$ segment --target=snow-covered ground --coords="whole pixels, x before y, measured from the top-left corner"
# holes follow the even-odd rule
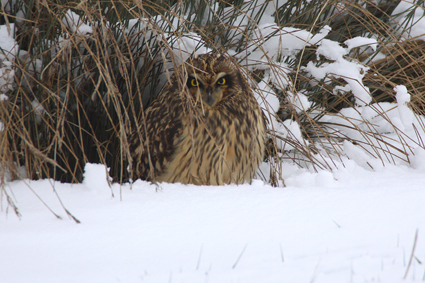
[[[274,116],[280,105],[273,88],[294,89],[286,73],[289,67],[277,59],[283,56],[293,57],[308,45],[317,45],[316,55],[324,57],[330,62],[319,65],[312,62],[301,68],[319,81],[331,76],[346,81],[346,86],[335,87],[334,95],[352,91],[357,106],[323,116],[317,122],[328,123],[330,131],[359,142],[345,141],[328,147],[336,148],[333,158],[322,152],[313,158],[326,165],[327,170],[316,173],[285,161],[281,173],[287,187],[274,188],[257,179],[251,185],[205,186],[162,184],[158,187],[140,180],[131,185],[109,187],[103,165],[87,164],[83,184],[62,184],[51,180],[6,182],[0,198],[0,283],[97,282],[225,282],[281,282],[285,283],[312,282],[330,283],[355,282],[425,282],[425,153],[423,142],[425,138],[425,117],[414,114],[409,107],[410,95],[404,85],[394,87],[397,102],[371,103],[369,90],[362,81],[368,69],[366,63],[349,59],[352,48],[368,48],[375,53],[379,41],[373,36],[349,39],[342,44],[325,38],[331,28],[325,26],[315,35],[306,30],[278,26],[273,19],[273,8],[270,2],[253,34],[252,43],[247,51],[250,71],[264,70],[264,79],[253,87],[261,106],[269,111],[270,130],[294,143],[276,143],[283,152],[293,149],[290,144],[310,145],[304,139],[298,123],[289,119],[282,122]],[[30,52],[19,49],[15,40],[15,25],[1,25],[0,33],[0,101],[8,101],[8,95],[15,87],[15,59],[25,60]],[[405,37],[424,38],[425,15],[419,8],[413,15],[411,27],[402,30]],[[92,32],[92,26],[82,21],[75,12],[69,10],[62,22],[73,31],[84,35]],[[189,52],[205,52],[205,47],[196,34],[183,35],[175,43],[175,50],[185,47]],[[297,113],[313,107],[306,91],[300,88],[296,93],[287,92]],[[394,14],[394,23],[405,23],[415,6],[411,0],[400,2]],[[31,104],[40,123],[47,112],[36,98]],[[58,37],[57,42],[48,43],[57,48],[67,47],[67,37]],[[18,218],[8,204],[7,195],[15,202],[22,216]],[[42,73],[41,60],[35,59],[31,72]],[[67,215],[61,204],[82,223],[77,223]],[[235,24],[247,24],[242,14]],[[263,173],[267,176],[269,164],[262,164]],[[0,131],[5,131],[4,121],[0,121]],[[57,219],[49,209],[61,217]],[[313,118],[316,111],[309,111]],[[263,59],[266,51],[268,59]]]
[[[423,282],[425,274],[425,165],[416,168],[388,165],[376,172],[369,171],[347,160],[345,166],[332,173],[327,172],[313,173],[299,171],[287,180],[288,186],[284,188],[273,188],[256,179],[251,185],[232,185],[219,187],[172,184],[161,184],[160,190],[148,182],[136,181],[132,187],[113,185],[114,198],[106,182],[103,165],[87,165],[84,184],[75,185],[55,183],[55,188],[65,206],[82,224],[77,224],[69,218],[61,207],[49,180],[25,182],[11,182],[7,185],[14,195],[22,215],[19,220],[11,210],[6,214],[3,199],[3,211],[0,215],[0,282],[249,282],[321,282],[325,283],[358,282]],[[56,219],[27,186],[31,187],[63,220]],[[413,256],[412,251],[416,230],[418,235]]]

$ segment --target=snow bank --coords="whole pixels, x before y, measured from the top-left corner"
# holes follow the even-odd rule
[[[425,244],[422,232],[425,228],[424,158],[419,169],[413,169],[401,166],[388,166],[379,172],[369,172],[351,161],[346,161],[346,167],[333,172],[311,173],[293,166],[286,188],[273,188],[257,180],[252,185],[202,186],[161,183],[159,189],[145,181],[137,181],[130,187],[127,183],[121,187],[116,184],[109,188],[105,179],[105,167],[98,165],[87,165],[83,184],[73,185],[44,180],[26,182],[63,220],[56,219],[37,199],[24,182],[8,183],[24,217],[20,220],[13,214],[2,214],[0,218],[0,265],[2,269],[2,281],[18,283],[23,282],[156,282],[308,282],[330,283],[351,282],[411,282],[422,279]],[[52,190],[53,184],[64,205],[82,224],[77,224],[67,217]],[[410,269],[408,265],[417,228],[419,233]],[[111,195],[111,188],[117,197],[122,192],[122,201]]]

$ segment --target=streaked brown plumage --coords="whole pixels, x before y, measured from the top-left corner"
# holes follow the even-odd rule
[[[213,185],[250,182],[262,160],[265,144],[266,125],[264,116],[246,80],[234,62],[228,57],[221,55],[204,54],[190,58],[176,71],[167,84],[145,113],[145,125],[141,122],[141,128],[130,136],[130,148],[132,159],[133,178],[141,178],[147,180]]]

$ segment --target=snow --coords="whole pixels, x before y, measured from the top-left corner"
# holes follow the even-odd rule
[[[425,10],[423,6],[416,1],[408,0],[402,0],[393,11],[392,15],[397,23],[402,26],[408,26],[408,28],[403,31],[403,35],[406,39],[413,38],[418,39],[425,40]]]
[[[407,88],[403,85],[399,85],[394,88],[396,92],[396,97],[400,119],[403,125],[403,129],[408,128],[411,126],[414,121],[414,115],[412,111],[408,108],[407,103],[410,102],[410,95],[407,90]]]
[[[377,48],[377,40],[373,38],[367,38],[358,36],[351,39],[349,39],[343,42],[347,45],[348,49],[349,50],[363,46],[369,46],[375,51]]]
[[[316,52],[317,57],[323,56],[328,59],[335,62],[329,63],[325,63],[320,66],[316,66],[311,60],[304,69],[314,77],[320,80],[329,75],[343,79],[348,83],[343,87],[335,88],[334,92],[337,94],[337,91],[347,92],[352,91],[355,97],[355,104],[359,106],[363,106],[367,104],[372,100],[368,88],[363,84],[362,80],[369,68],[363,65],[358,62],[349,60],[344,57],[352,47],[350,41],[348,44],[349,48],[345,48],[339,45],[339,43],[328,39],[323,39],[319,44],[319,46]],[[369,41],[365,41],[364,44],[369,44]],[[357,44],[359,44],[357,39]]]
[[[82,22],[79,15],[74,12],[70,10],[68,10],[65,16],[62,20],[63,24],[69,28],[72,32],[76,32],[80,34],[89,34],[93,33],[93,29],[90,25],[83,23]]]
[[[424,273],[425,247],[423,232],[425,228],[425,161],[417,168],[390,165],[374,172],[363,169],[353,161],[346,160],[346,167],[332,172],[311,173],[297,169],[286,181],[286,188],[273,188],[256,179],[251,185],[201,186],[174,184],[160,184],[160,189],[145,181],[136,181],[133,186],[112,184],[113,197],[105,179],[105,166],[91,164],[87,166],[83,184],[74,185],[57,183],[50,180],[9,182],[6,188],[12,191],[22,214],[20,221],[12,212],[0,214],[0,263],[3,282],[183,282],[406,282],[421,281]],[[82,224],[77,224],[66,215],[52,190],[53,185],[65,206]],[[63,220],[56,219],[28,188],[29,185]],[[418,228],[418,237],[411,267],[407,267],[414,242],[414,235]]]
[[[423,147],[425,118],[413,113],[409,107],[410,95],[404,85],[395,86],[396,103],[372,103],[368,88],[362,82],[369,67],[350,58],[350,51],[355,48],[377,50],[377,39],[357,36],[342,43],[325,39],[331,28],[324,25],[316,35],[307,30],[278,26],[272,16],[279,4],[271,1],[264,7],[264,14],[255,29],[245,55],[232,50],[227,51],[243,60],[250,71],[263,70],[264,78],[257,83],[251,82],[257,100],[263,109],[268,109],[269,129],[286,140],[277,143],[277,148],[288,151],[298,144],[309,146],[298,123],[290,119],[282,121],[275,116],[281,105],[276,90],[286,94],[287,101],[298,114],[307,111],[311,118],[328,125],[328,130],[341,137],[341,143],[331,145],[336,149],[334,158],[318,153],[311,157],[327,165],[326,170],[299,166],[290,161],[262,163],[260,176],[267,180],[271,170],[277,169],[283,180],[277,180],[280,187],[274,188],[261,180],[253,180],[252,184],[219,186],[200,186],[162,183],[156,185],[143,181],[120,185],[112,183],[104,166],[87,163],[82,184],[64,184],[51,180],[6,182],[0,198],[0,282],[285,282],[402,282],[425,281],[425,243],[423,233],[425,226],[425,151]],[[327,63],[312,61],[301,68],[315,78],[326,82],[331,76],[345,80],[346,85],[333,88],[334,95],[352,91],[356,106],[318,117],[306,90],[294,88],[288,73],[292,71],[281,57],[296,58],[305,47],[317,45],[316,58],[327,58]],[[14,57],[30,61],[29,52],[19,49],[14,38],[14,26],[1,25],[0,33],[0,100],[7,102],[7,93],[14,89]],[[411,19],[412,25],[402,35],[423,38],[424,12],[417,8],[410,19],[407,11],[414,11],[412,1],[400,1],[393,14],[399,25]],[[178,37],[166,37],[176,54],[184,59],[193,52],[204,53],[209,51],[199,33],[185,33]],[[89,36],[94,30],[87,20],[69,9],[62,20],[63,24],[79,36]],[[126,33],[142,32],[146,37],[157,36],[156,31],[149,30],[148,19],[132,20]],[[47,112],[38,100],[34,98],[32,105],[39,123]],[[69,48],[69,40],[60,36],[57,42],[48,42],[53,46]],[[233,23],[235,27],[249,22],[248,15],[240,15]],[[16,216],[5,195],[16,204],[22,217]],[[43,65],[39,59],[29,71],[40,71]],[[260,1],[251,10],[253,16],[265,1]],[[235,29],[234,41],[243,36],[240,30]],[[6,126],[0,120],[0,136]],[[219,5],[212,5],[209,9],[216,11]],[[77,224],[66,211],[82,223]],[[253,2],[246,1],[246,6],[250,8]],[[400,156],[401,151],[409,154]]]
[[[274,131],[274,134],[281,138],[276,140],[276,147],[279,149],[288,151],[294,149],[294,146],[291,144],[300,144],[305,145],[309,144],[304,139],[298,123],[290,119],[285,120],[281,124],[274,119],[273,118],[270,127],[270,129]],[[291,143],[288,142],[291,141]]]
[[[5,25],[0,25],[0,99],[3,100],[7,99],[7,95],[3,94],[10,90],[14,90],[14,78],[15,72],[12,66],[12,62],[18,51],[18,49],[15,39],[14,41],[15,25],[11,23],[9,26]]]
[[[0,25],[0,47],[1,53],[0,51],[1,56],[0,59],[3,59],[2,60],[8,56],[16,56],[18,49],[17,45],[14,39],[15,35],[15,25],[13,24],[8,25],[10,26],[4,25]]]
[[[41,103],[36,99],[34,99],[31,103],[32,106],[35,111],[36,118],[36,122],[39,123],[41,123],[42,119],[42,117],[46,112]]]
[[[315,35],[305,30],[288,27],[283,28],[274,23],[272,24],[269,23],[260,25],[257,29],[254,30],[252,39],[253,45],[246,50],[252,53],[251,56],[252,60],[261,61],[261,59],[266,53],[268,57],[275,59],[280,55],[294,57],[295,55],[307,45],[316,44],[324,38],[329,32],[331,30],[329,26],[324,27]]]

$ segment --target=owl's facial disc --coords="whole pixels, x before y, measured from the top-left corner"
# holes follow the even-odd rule
[[[196,98],[200,97],[202,99],[202,103],[209,108],[213,107],[223,98],[223,94],[224,90],[228,87],[230,81],[230,77],[226,72],[222,72],[210,80],[206,81],[202,80],[197,74],[190,74],[188,80],[187,85],[191,94]]]

